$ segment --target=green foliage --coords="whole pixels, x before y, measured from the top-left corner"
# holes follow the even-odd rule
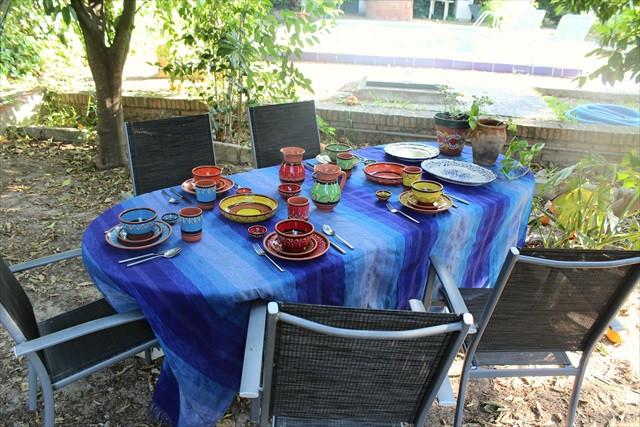
[[[441,97],[442,103],[442,112],[449,118],[455,120],[462,120],[466,118],[468,114],[467,107],[461,99],[461,94],[450,89],[445,85],[438,85],[438,91]]]
[[[543,98],[549,107],[555,114],[557,119],[564,122],[575,121],[575,119],[567,117],[566,113],[573,108],[573,106],[553,96],[543,96]]]
[[[527,140],[517,139],[514,138],[510,143],[503,159],[500,165],[503,172],[508,179],[516,179],[526,174],[534,160],[539,156],[545,144],[543,143],[537,143],[529,147]]]
[[[468,119],[469,125],[471,129],[476,129],[478,121],[482,113],[483,108],[489,105],[492,105],[493,103],[489,97],[485,96],[478,97],[474,95],[473,100],[471,106],[469,110]]]
[[[561,10],[576,13],[594,11],[600,22],[596,29],[600,38],[599,43],[601,47],[592,51],[587,55],[605,59],[608,62],[589,75],[590,80],[599,77],[604,82],[612,85],[617,81],[624,80],[625,74],[630,73],[631,78],[640,83],[640,24],[640,7],[635,0],[553,0],[554,4]],[[578,80],[582,86],[586,81],[587,77],[582,77]]]
[[[330,126],[321,116],[317,115],[316,114],[316,118],[318,126],[319,132],[327,138],[328,140],[333,141],[336,139],[335,136],[336,129],[335,128]]]
[[[305,2],[305,12],[280,10],[275,14],[271,0],[214,0],[206,2],[198,0],[187,0],[176,5],[173,0],[158,0],[158,13],[164,22],[163,29],[169,40],[170,62],[162,69],[174,80],[190,83],[190,90],[206,101],[217,118],[215,125],[219,138],[231,142],[239,142],[243,134],[246,106],[260,103],[295,100],[297,89],[311,90],[311,83],[289,58],[302,56],[302,48],[318,42],[317,35],[327,29],[339,12],[337,8],[339,0],[311,0]]]
[[[89,97],[87,105],[83,113],[78,111],[73,107],[62,103],[59,95],[53,92],[47,92],[40,106],[37,123],[49,127],[73,127],[91,132],[95,129],[97,122],[97,115],[94,97]]]
[[[530,224],[532,232],[541,236],[545,247],[597,249],[611,248],[630,249],[640,249],[640,178],[638,174],[640,159],[637,153],[631,152],[624,157],[620,164],[613,164],[602,157],[594,156],[582,160],[577,164],[560,170],[549,172],[546,183],[541,188],[543,193],[551,189],[562,188],[562,193],[550,203],[540,199],[537,207],[539,214]]]

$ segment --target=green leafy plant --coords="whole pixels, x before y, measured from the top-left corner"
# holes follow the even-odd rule
[[[330,126],[321,116],[317,115],[316,114],[316,118],[318,126],[319,132],[326,138],[330,141],[335,141],[336,137],[335,136],[336,129],[335,128]]]
[[[93,132],[97,124],[97,117],[96,106],[94,98],[90,96],[87,103],[84,113],[77,111],[74,107],[64,104],[57,93],[51,92],[47,92],[42,101],[38,115],[37,123],[49,127],[68,127],[77,128],[89,132]]]
[[[471,129],[475,129],[482,113],[483,108],[494,103],[492,101],[489,97],[485,96],[478,97],[474,95],[473,100],[471,106],[469,110],[468,119],[469,125]]]
[[[640,180],[637,169],[640,164],[640,158],[637,153],[631,152],[625,156],[619,164],[614,164],[601,157],[593,155],[572,166],[548,173],[546,182],[541,187],[541,194],[554,189],[562,188],[561,194],[550,201],[538,197],[533,220],[530,222],[531,232],[539,236],[545,247],[597,249],[611,248],[630,249],[640,249]]]
[[[445,85],[438,85],[438,92],[439,92],[442,104],[442,111],[445,115],[446,118],[454,120],[466,120],[468,116],[467,106],[465,104],[461,99],[461,94],[452,90]]]
[[[509,144],[504,157],[500,164],[502,170],[506,177],[510,179],[516,179],[526,174],[529,170],[533,162],[540,154],[545,144],[543,143],[536,143],[530,146],[526,140],[514,138]]]

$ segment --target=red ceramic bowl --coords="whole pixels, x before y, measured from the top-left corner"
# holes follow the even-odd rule
[[[248,187],[240,187],[236,190],[236,194],[252,194],[252,189]]]
[[[203,179],[211,179],[218,182],[222,172],[222,169],[215,166],[206,165],[202,166],[198,166],[192,169],[192,173],[194,181],[197,182]]]
[[[314,226],[310,222],[296,219],[287,219],[277,223],[275,227],[275,231],[278,236],[278,239],[284,251],[291,253],[299,253],[304,251],[308,247],[311,242],[311,236],[314,231]]]
[[[298,184],[289,183],[285,183],[278,186],[278,191],[281,196],[282,197],[286,200],[287,200],[291,197],[296,196],[301,193],[301,186]]]
[[[256,238],[261,238],[265,235],[267,231],[267,227],[266,227],[262,225],[253,225],[248,228],[248,232],[251,237]]]
[[[364,173],[368,179],[374,182],[385,185],[400,185],[402,182],[402,178],[403,170],[405,166],[401,164],[388,162],[380,162],[367,165],[364,169]]]

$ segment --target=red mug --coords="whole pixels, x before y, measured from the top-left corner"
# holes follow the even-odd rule
[[[306,197],[298,196],[294,196],[287,199],[288,209],[288,219],[299,219],[307,221],[309,218],[309,201]]]

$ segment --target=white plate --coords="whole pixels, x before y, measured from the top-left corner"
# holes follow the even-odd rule
[[[393,157],[406,161],[413,162],[417,162],[437,157],[440,153],[439,148],[416,142],[400,142],[386,145],[384,148],[385,153]]]
[[[435,159],[433,160],[426,160],[421,163],[422,168],[427,172],[447,182],[469,186],[478,186],[486,184],[496,179],[496,175],[491,171],[473,163],[455,160],[445,159]]]

